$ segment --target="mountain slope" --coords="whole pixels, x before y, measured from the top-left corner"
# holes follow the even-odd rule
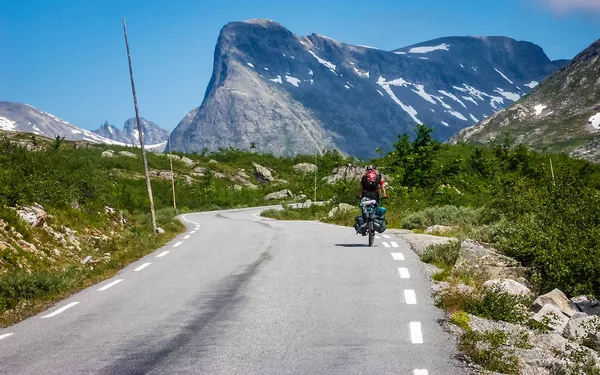
[[[128,144],[132,144],[139,145],[139,136],[137,126],[136,118],[130,118],[125,122],[122,130],[120,130],[106,121],[99,129],[92,131],[95,133],[109,139]],[[140,118],[143,134],[144,132],[144,143],[148,145],[157,144],[166,142],[169,136],[169,132],[151,121],[141,118]]]
[[[434,137],[444,140],[464,128],[512,103],[565,62],[551,62],[539,46],[502,37],[477,38],[473,37],[444,38],[393,51],[384,51],[369,47],[348,45],[321,35],[297,36],[277,23],[265,19],[229,23],[221,30],[215,50],[213,74],[201,106],[193,110],[181,121],[172,134],[173,150],[189,152],[230,146],[248,148],[253,142],[260,151],[272,152],[277,155],[293,155],[301,152],[314,153],[316,149],[336,147],[344,152],[359,156],[373,156],[377,147],[390,148],[399,133],[412,131],[416,123],[425,123],[434,128]]]
[[[452,138],[451,142],[464,141],[486,142],[496,137],[502,132],[507,132],[516,137],[516,140],[537,149],[547,148],[551,150],[568,152],[573,156],[585,158],[592,161],[600,161],[600,99],[600,39],[577,56],[567,65],[547,78],[541,85],[513,106],[472,127],[465,129]]]
[[[83,140],[96,143],[117,144],[125,145],[122,143],[103,137],[85,129],[80,128],[51,114],[47,113],[27,104],[3,101],[0,101],[0,130],[9,131],[15,131],[35,134],[46,137],[53,138],[58,134],[66,139],[74,141]]]

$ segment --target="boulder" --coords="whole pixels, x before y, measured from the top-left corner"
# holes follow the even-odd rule
[[[101,153],[101,157],[112,157],[110,158],[114,157],[114,151],[112,150],[106,150]]]
[[[202,167],[195,167],[193,170],[193,172],[201,174],[205,174],[207,170],[206,168]]]
[[[445,233],[450,232],[457,229],[459,227],[453,226],[436,225],[428,227],[425,231],[425,233]]]
[[[191,159],[188,158],[184,156],[184,157],[181,158],[181,161],[185,164],[190,167],[193,167],[195,164],[195,162]]]
[[[172,160],[176,160],[180,161],[181,159],[178,155],[168,154],[168,157],[172,159]]]
[[[266,183],[274,181],[275,179],[272,175],[270,170],[267,168],[255,163],[253,163],[253,165],[255,169],[255,176],[256,178],[259,183]]]
[[[453,272],[460,273],[467,273],[484,280],[507,278],[512,279],[529,287],[530,285],[526,278],[529,274],[529,270],[521,265],[519,262],[514,259],[498,253],[491,248],[487,248],[480,244],[471,240],[466,240],[461,243],[458,259],[453,268]]]
[[[159,227],[157,227],[156,232],[158,234],[164,234],[165,232],[163,228]],[[107,255],[110,257],[110,254]]]
[[[137,158],[137,155],[131,152],[127,151],[120,151],[119,154],[123,156],[135,158]]]
[[[293,195],[291,191],[286,189],[280,191],[271,193],[266,195],[263,199],[267,201],[270,200],[279,200],[284,199],[289,197],[293,197]]]
[[[336,207],[335,207],[328,213],[328,217],[331,218],[339,214],[342,214],[348,212],[356,211],[357,207],[345,203],[341,203]]]
[[[307,197],[305,194],[301,194],[297,196],[296,196],[295,200],[299,201],[300,202],[304,201],[308,198]]]
[[[169,179],[169,181],[172,177],[172,173],[170,171],[158,170],[152,170],[154,171],[149,171],[149,176],[152,177],[160,178],[165,179]]]
[[[322,180],[327,182],[329,184],[333,184],[340,180],[360,180],[365,172],[365,167],[351,164],[340,167],[334,168],[331,176],[324,177]],[[382,173],[382,177],[384,181],[391,181],[390,177]]]
[[[212,159],[209,161],[209,164],[218,164],[218,162],[216,160]]]
[[[244,169],[240,169],[237,173],[237,176],[243,179],[249,180],[250,178],[246,173]]]
[[[546,294],[540,296],[533,302],[532,307],[532,311],[537,312],[541,310],[545,305],[550,304],[556,307],[563,314],[568,317],[570,317],[579,312],[580,312],[575,303],[568,299],[564,293],[557,289],[555,289],[550,292]]]
[[[579,310],[589,315],[600,315],[600,300],[591,300],[585,296],[578,296],[570,299],[577,305]]]
[[[242,186],[238,185],[234,185],[233,188],[233,190],[237,191],[241,191],[243,188]]]
[[[38,204],[33,204],[35,205],[22,207],[16,210],[21,219],[33,226],[42,226],[45,222],[48,216],[48,215],[45,211],[42,206]]]
[[[531,295],[531,290],[526,286],[516,281],[511,279],[504,278],[502,279],[495,279],[486,281],[483,285],[484,288],[491,288],[497,286],[508,293],[514,295],[523,295],[527,296]]]
[[[547,323],[551,329],[557,332],[563,332],[564,329],[569,321],[569,318],[565,316],[559,308],[552,304],[545,304],[538,312],[533,315],[533,319],[539,322],[544,322],[544,320],[549,320]]]
[[[316,165],[315,164],[307,163],[301,163],[294,165],[293,168],[296,172],[301,173],[307,174],[309,173],[313,173],[318,169]]]
[[[563,331],[563,336],[568,339],[574,339],[576,340],[591,337],[595,337],[596,339],[600,339],[600,317],[596,316],[589,316],[583,313],[577,313],[570,318]]]

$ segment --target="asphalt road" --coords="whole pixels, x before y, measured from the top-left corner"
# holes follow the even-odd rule
[[[282,222],[260,218],[258,208],[184,215],[183,219],[188,229],[164,247],[123,269],[114,277],[63,300],[47,311],[0,331],[0,374],[392,374],[466,374],[455,358],[455,343],[437,322],[442,316],[441,311],[433,306],[427,279],[416,256],[405,242],[385,233],[369,248],[366,238],[355,234],[353,229],[308,221]]]

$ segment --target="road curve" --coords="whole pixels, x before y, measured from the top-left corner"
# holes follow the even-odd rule
[[[427,279],[416,256],[405,242],[385,233],[369,248],[365,237],[355,235],[354,229],[309,221],[275,221],[259,217],[260,208],[188,214],[181,218],[188,229],[165,246],[126,267],[112,278],[69,297],[43,313],[0,331],[0,374],[324,374],[379,374],[450,375],[467,373],[456,359],[455,343],[438,323],[443,313],[433,306]]]

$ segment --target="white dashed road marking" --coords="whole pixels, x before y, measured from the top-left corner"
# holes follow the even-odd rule
[[[189,239],[190,237],[190,235],[186,235],[186,237],[185,235],[183,239],[186,240],[184,239]]]
[[[169,253],[171,251],[163,251],[163,252],[159,254],[155,257],[158,257],[156,258],[163,257]]]
[[[113,283],[108,284],[103,287],[97,290],[99,291],[103,291],[110,288],[111,287],[123,281],[123,279],[119,279],[112,282]]]
[[[189,233],[192,234],[196,233],[196,230],[192,231]]]
[[[397,242],[391,242],[392,247],[396,248],[400,247],[399,246]]]
[[[398,268],[399,273],[400,277],[404,279],[409,278],[410,278],[410,276],[409,272],[407,268]]]
[[[424,369],[415,369],[413,373],[413,375],[428,375],[428,370]]]
[[[150,265],[152,264],[150,263],[145,263],[138,267],[139,268],[134,269],[134,272],[136,272],[140,271]]]
[[[406,304],[411,305],[415,304],[417,303],[416,299],[416,295],[414,290],[404,290],[404,293]]]
[[[389,239],[392,237],[388,235],[383,235],[384,238]]]
[[[389,248],[390,246],[387,242],[383,242],[381,243],[385,246],[383,247]]]
[[[410,324],[411,340],[413,344],[419,344],[423,343],[422,331],[421,330],[421,323],[419,322],[410,322]]]
[[[377,235],[375,235],[376,240],[377,239],[380,239],[381,237]]]
[[[179,246],[184,242],[179,241],[181,242],[178,242],[172,246],[174,248]]]
[[[14,334],[12,333],[6,333],[8,334],[4,334],[0,335],[0,340],[10,336]]]
[[[405,258],[403,253],[391,253],[392,256],[394,260],[405,260]]]
[[[49,318],[57,315],[74,306],[78,304],[80,302],[73,302],[49,314],[42,317],[40,318]]]

